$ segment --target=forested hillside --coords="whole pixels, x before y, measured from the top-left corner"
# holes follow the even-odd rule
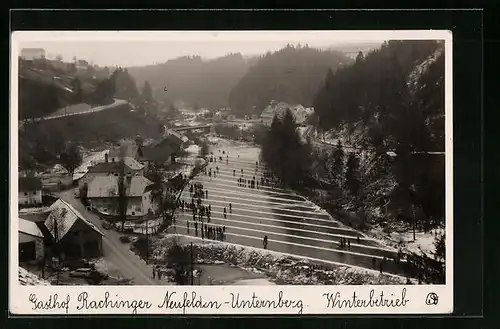
[[[294,138],[280,138],[279,127],[288,127],[293,130],[293,124],[283,125],[273,122],[271,132],[263,148],[264,160],[271,165],[284,183],[293,185],[293,177],[304,177],[301,181],[306,182],[310,172],[315,180],[328,184],[326,202],[338,209],[348,209],[356,212],[373,223],[392,219],[410,224],[416,219],[418,226],[431,227],[443,223],[445,199],[444,136],[444,60],[443,45],[432,41],[390,41],[377,50],[364,55],[360,53],[353,65],[346,66],[335,73],[328,71],[325,81],[314,102],[319,128],[335,137],[337,147],[323,145],[319,138],[310,159],[305,161],[306,153],[297,151],[300,147],[291,142]],[[297,169],[305,174],[288,174],[290,162],[300,165]]]
[[[365,54],[359,53],[354,64],[344,67],[336,72],[329,71],[323,84],[314,101],[318,134],[310,133],[307,143],[299,142],[299,136],[291,114],[280,120],[275,118],[263,142],[261,155],[277,177],[283,184],[300,189],[316,202],[322,205],[347,225],[371,232],[426,231],[436,228],[442,228],[445,222],[445,209],[444,80],[445,72],[443,44],[435,41],[389,41],[378,50]],[[408,252],[408,259],[422,269],[425,282],[444,282],[444,271],[441,261],[445,259],[444,233],[435,236],[434,254]],[[329,136],[329,143],[323,141],[323,132]]]
[[[166,63],[141,67],[131,67],[127,70],[139,85],[143,85],[147,79],[150,84],[155,98],[159,101],[165,101],[169,102],[182,101],[197,107],[207,107],[215,109],[227,106],[227,102],[230,90],[243,76],[247,71],[253,60],[244,58],[240,53],[235,54],[231,54],[211,60],[205,60],[198,56],[189,56],[168,60]]]
[[[349,64],[352,60],[345,56],[340,52],[329,50],[319,50],[314,48],[288,45],[286,47],[274,53],[269,52],[260,58],[255,65],[250,68],[248,72],[231,91],[229,98],[229,106],[239,114],[259,114],[271,100],[283,101],[292,104],[300,104],[307,107],[311,106],[316,95],[324,80],[326,72],[330,69],[334,72],[338,68]]]

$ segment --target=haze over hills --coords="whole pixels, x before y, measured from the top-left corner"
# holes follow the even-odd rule
[[[288,45],[284,48],[274,53],[269,52],[260,58],[256,63],[231,91],[229,98],[229,106],[239,114],[259,114],[268,105],[271,100],[283,101],[292,104],[300,104],[307,107],[312,106],[313,100],[325,80],[327,72],[331,69],[334,73],[339,67],[349,65],[353,60],[341,52],[332,50],[321,50],[304,46],[294,46]]]
[[[244,57],[240,52],[213,59],[207,60],[203,59],[199,56],[187,56],[169,60],[162,64],[139,67],[129,67],[128,71],[138,86],[142,86],[147,79],[152,88],[155,99],[168,102],[181,101],[200,107],[218,108],[227,106],[227,101],[231,88],[247,73],[248,69],[255,61],[256,57]]]
[[[273,99],[310,106],[313,98],[320,85],[324,80],[328,69],[335,71],[338,65],[347,65],[352,62],[350,55],[343,54],[340,50],[320,49],[300,45],[294,46],[288,45],[283,49],[258,56],[244,56],[240,53],[235,53],[213,59],[204,59],[199,56],[186,56],[173,59],[161,64],[128,68],[128,72],[134,79],[138,86],[143,86],[146,80],[151,85],[155,99],[166,104],[181,101],[195,107],[206,107],[214,109],[228,106],[234,109],[237,114],[248,114],[260,111]],[[358,45],[352,44],[348,45],[347,52],[353,52],[374,49],[377,45],[371,43]],[[337,49],[343,48],[337,45]]]

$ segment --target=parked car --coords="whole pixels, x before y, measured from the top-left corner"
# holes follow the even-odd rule
[[[112,224],[107,221],[103,221],[101,224],[102,228],[108,230],[112,228]]]
[[[124,236],[120,236],[119,240],[123,243],[129,243],[130,241],[130,237],[126,235],[122,235]]]
[[[80,198],[80,192],[79,188],[75,188],[74,191],[74,195],[76,198]]]

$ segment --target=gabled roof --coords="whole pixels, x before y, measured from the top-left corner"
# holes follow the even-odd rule
[[[159,144],[155,146],[150,145],[150,146],[142,146],[143,155],[140,160],[144,160],[156,162],[165,162],[169,160],[172,153],[178,152],[179,151],[167,144]]]
[[[88,187],[87,198],[119,197],[119,190],[118,188],[119,176],[110,175],[108,176],[97,176],[89,183]],[[126,190],[127,196],[132,197],[141,197],[144,193],[147,187],[154,183],[143,176],[133,176],[129,179],[125,178]]]
[[[35,237],[41,238],[43,239],[44,237],[41,231],[35,222],[31,221],[21,218],[19,218],[19,222],[18,231]]]
[[[124,153],[123,155],[124,157],[128,157],[135,158],[137,154],[138,149],[138,145],[134,143],[124,143],[123,145],[111,149],[108,155],[111,159],[111,157],[119,158],[121,154],[122,148]]]
[[[114,163],[110,158],[107,162],[99,162],[94,166],[89,168],[87,172],[94,173],[110,173],[119,171],[120,167],[119,166],[119,159],[115,159]],[[140,170],[145,167],[135,159],[129,157],[125,157],[124,162],[126,167],[125,170]]]
[[[22,192],[34,191],[41,190],[42,188],[42,183],[40,179],[33,177],[19,177],[19,191]]]
[[[88,172],[91,173],[109,173],[119,171],[119,162],[100,162],[93,166],[94,167],[89,167]]]
[[[68,233],[72,226],[76,223],[78,219],[82,220],[83,222],[95,231],[104,236],[104,234],[93,224],[85,218],[81,213],[76,210],[73,206],[61,199],[56,200],[49,208],[50,213],[48,217],[45,222],[45,225],[51,234],[53,238],[55,238],[56,228],[58,233],[59,239],[60,240]]]

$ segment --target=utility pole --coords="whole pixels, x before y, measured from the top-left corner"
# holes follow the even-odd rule
[[[149,220],[147,216],[146,218],[146,264],[150,263],[149,262],[149,237],[148,222]]]
[[[416,239],[416,231],[415,233],[416,227],[415,229],[416,224],[415,211],[415,206],[412,204],[413,226],[413,241],[417,240]]]
[[[190,273],[191,285],[194,285],[193,265],[193,244],[191,241],[190,246]]]

